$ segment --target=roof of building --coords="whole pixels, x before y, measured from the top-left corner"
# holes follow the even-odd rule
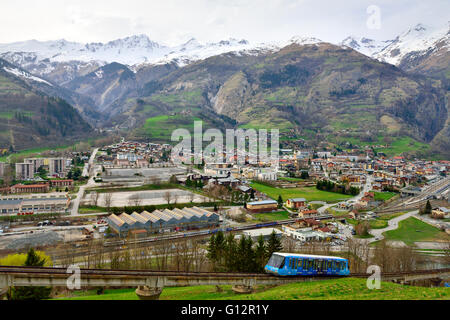
[[[144,224],[148,222],[146,221],[148,221],[150,220],[141,215],[136,212],[133,212],[131,215],[131,217],[135,219],[137,221]]]
[[[119,217],[120,219],[124,221],[128,224],[131,225],[137,222],[138,221],[126,213],[122,213]]]
[[[154,223],[160,220],[161,219],[157,216],[153,214],[146,211],[145,211],[141,213],[141,217],[142,216],[147,219],[151,221],[153,223]]]
[[[112,214],[107,218],[109,219],[115,224],[120,227],[121,226],[126,223],[124,222],[126,221],[124,221],[117,216],[118,215]]]
[[[282,234],[282,231],[278,230],[280,229],[270,228],[263,228],[259,229],[255,229],[247,230],[243,231],[243,233],[249,236],[254,237],[261,236],[259,235],[267,236],[271,234],[273,233],[271,232],[275,232],[275,234]]]
[[[38,188],[47,187],[49,186],[47,182],[46,184],[32,184],[28,185],[18,184],[11,187],[15,188]]]
[[[238,189],[244,192],[246,192],[250,190],[251,190],[251,188],[246,186],[238,186]]]
[[[287,200],[290,200],[288,201],[295,202],[304,202],[308,201],[304,198],[291,198]]]
[[[265,200],[261,201],[249,202],[248,205],[260,205],[273,204],[277,204],[277,201],[273,200]]]

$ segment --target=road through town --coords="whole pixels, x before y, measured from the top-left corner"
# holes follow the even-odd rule
[[[89,176],[89,180],[88,180],[87,184],[80,187],[76,197],[72,202],[71,216],[78,216],[79,214],[79,206],[82,199],[84,195],[85,190],[87,187],[91,187],[95,185],[94,176],[95,178],[96,171],[93,166],[95,157],[97,152],[98,152],[99,148],[95,148],[92,153],[88,162],[85,166],[83,171],[83,175]]]

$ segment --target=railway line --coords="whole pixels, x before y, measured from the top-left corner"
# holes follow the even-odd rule
[[[377,211],[377,212],[382,213],[389,213],[397,211],[416,210],[425,205],[428,200],[432,203],[438,203],[438,201],[431,199],[446,193],[450,187],[450,177],[446,177],[423,189],[421,193],[417,195],[410,198],[402,199],[402,203],[393,203],[388,206]]]
[[[92,287],[137,287],[136,293],[141,300],[157,300],[165,287],[195,286],[204,285],[232,285],[235,292],[240,293],[251,293],[253,287],[259,285],[279,285],[291,283],[317,281],[336,279],[346,277],[336,275],[308,274],[292,276],[280,276],[262,273],[200,272],[166,271],[140,270],[114,270],[92,269],[80,269],[79,272],[64,268],[0,266],[0,297],[7,292],[8,287],[43,286],[64,287],[78,289]],[[450,278],[450,268],[446,269],[424,270],[405,272],[380,273],[381,281],[391,281],[404,283],[413,283],[418,280],[429,280],[438,283],[445,279]],[[372,274],[362,273],[349,274],[349,277],[362,278],[368,278]]]
[[[213,272],[194,272],[172,271],[144,270],[123,270],[101,269],[80,269],[81,278],[98,277],[113,277],[125,279],[128,277],[140,277],[144,278],[149,277],[178,277],[198,279],[204,278],[209,279],[215,278],[230,279],[234,279],[238,278],[245,279],[278,279],[282,282],[286,280],[301,281],[309,277],[304,275],[298,276],[276,276],[271,274],[261,273],[247,273]],[[73,273],[68,273],[67,268],[57,267],[36,267],[14,266],[0,266],[0,277],[5,276],[24,275],[30,279],[34,278],[41,279],[46,276],[51,277],[58,276],[67,277]],[[440,276],[438,275],[450,276],[450,268],[445,268],[441,269],[407,271],[403,272],[385,272],[381,274],[382,278],[399,278],[407,276]],[[368,278],[371,274],[364,273],[351,273],[348,277],[361,278]],[[330,278],[342,278],[342,276],[315,276],[319,279]]]

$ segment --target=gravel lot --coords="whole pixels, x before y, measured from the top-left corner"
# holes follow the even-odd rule
[[[118,207],[140,205],[153,205],[168,204],[165,196],[168,191],[171,195],[171,203],[181,203],[190,203],[193,195],[193,202],[197,203],[209,201],[206,197],[184,190],[174,189],[165,189],[163,190],[138,191],[134,192],[118,192],[112,193],[111,206],[114,207]],[[106,194],[104,193],[99,194],[98,205],[105,207],[105,198]],[[89,197],[85,200],[89,201]]]

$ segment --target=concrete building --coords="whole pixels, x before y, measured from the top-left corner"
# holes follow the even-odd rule
[[[39,168],[41,167],[48,166],[48,160],[44,158],[25,158],[24,161],[24,163],[28,163],[32,164],[33,172],[36,173],[37,173]]]
[[[263,228],[259,229],[247,230],[243,231],[243,235],[246,237],[251,237],[253,241],[257,241],[261,235],[262,236],[264,240],[268,240],[273,232],[275,233],[277,238],[281,238],[283,233],[278,229],[274,228]]]
[[[27,214],[50,213],[62,213],[67,211],[70,204],[70,199],[67,194],[57,193],[51,193],[47,194],[17,195],[0,196],[0,215],[19,215],[27,213]]]
[[[16,179],[19,180],[30,180],[34,178],[34,173],[33,164],[31,163],[16,163]]]
[[[65,171],[66,165],[66,159],[62,158],[50,158],[49,161],[49,175],[54,176],[54,175],[59,176],[63,176]]]
[[[312,228],[298,228],[294,226],[282,226],[282,230],[284,234],[297,240],[304,242],[315,241],[320,240],[321,236],[318,232],[312,230]]]

